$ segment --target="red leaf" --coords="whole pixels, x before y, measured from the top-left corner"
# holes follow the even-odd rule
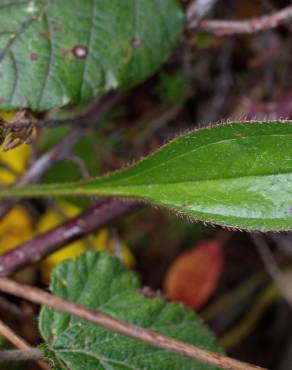
[[[164,285],[164,289],[169,298],[175,301],[181,302],[190,308],[198,310],[200,308],[204,305],[216,287],[223,267],[223,261],[224,259],[221,246],[222,244],[219,240],[213,239],[211,240],[205,240],[201,242],[195,247],[181,254],[170,267],[166,274]]]

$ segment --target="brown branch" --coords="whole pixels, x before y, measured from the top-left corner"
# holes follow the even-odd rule
[[[20,349],[25,350],[29,348],[30,348],[29,344],[26,342],[15,333],[1,320],[0,321],[0,335],[4,337],[6,339],[17,348]]]
[[[78,216],[69,220],[62,224],[24,243],[12,250],[5,253],[0,256],[0,276],[9,276],[23,267],[39,261],[48,255],[68,244],[89,234],[94,232],[112,222],[116,219],[129,213],[138,207],[138,203],[132,203],[120,200],[112,200],[106,203],[97,205]]]
[[[191,29],[195,28],[198,31],[210,33],[216,36],[222,36],[242,34],[253,34],[265,30],[275,28],[281,25],[291,21],[292,17],[292,5],[286,7],[283,9],[268,15],[253,18],[246,20],[231,21],[225,20],[202,20],[196,27],[196,24],[189,23],[188,28]]]
[[[34,162],[30,168],[20,177],[14,185],[16,187],[21,187],[39,182],[44,174],[57,162],[65,159],[68,154],[84,133],[84,129],[80,128],[76,128],[71,131],[55,145],[52,149],[45,153],[38,159]]]
[[[190,29],[196,26],[197,26],[199,21],[203,18],[210,12],[217,2],[219,0],[195,0],[188,6],[187,11],[187,21]]]
[[[78,169],[84,180],[85,179],[89,179],[91,176],[91,175],[88,169],[84,160],[78,156],[72,153],[70,153],[63,159],[65,159],[75,165]]]
[[[185,356],[204,363],[219,367],[219,368],[229,370],[255,370],[261,368],[227,357],[220,355],[174,339],[159,334],[151,330],[145,329],[112,317],[101,312],[88,309],[82,306],[62,299],[38,288],[20,284],[6,278],[0,278],[0,290],[6,293],[14,295],[38,304],[44,305],[65,313],[76,316],[112,331],[128,336],[159,348]]]
[[[15,333],[5,324],[0,319],[0,335],[2,336],[15,346],[17,348],[21,350],[30,350],[31,348],[29,344],[22,338],[20,337]],[[49,369],[48,365],[43,362],[39,361],[38,363],[39,367],[43,369],[44,370],[49,370]]]
[[[10,362],[29,361],[36,361],[40,360],[44,358],[44,356],[41,351],[37,348],[29,348],[31,349],[23,350],[6,350],[0,351],[0,363],[3,362]],[[48,370],[48,367],[45,368]]]
[[[287,279],[285,279],[285,275],[279,267],[276,262],[273,254],[270,249],[268,244],[265,239],[263,235],[257,234],[251,234],[251,238],[254,243],[259,254],[265,266],[268,273],[274,281],[279,289],[282,295],[285,299],[290,307],[292,309],[292,299],[290,291],[290,279],[287,287]]]
[[[10,362],[29,361],[35,361],[40,360],[44,358],[44,356],[40,350],[36,348],[29,348],[31,349],[23,350],[6,350],[0,351],[0,363],[3,362]]]
[[[67,118],[59,120],[58,119],[39,121],[39,126],[52,127],[61,125],[66,124],[71,124],[75,126],[87,127],[94,124],[107,113],[119,102],[122,100],[123,96],[121,93],[113,91],[109,93],[102,96],[98,100],[93,102],[92,107],[88,111],[83,114],[76,117],[71,118]]]
[[[70,117],[62,119],[45,119],[29,118],[25,117],[25,112],[19,112],[19,119],[17,115],[10,121],[0,121],[0,126],[9,133],[16,133],[21,130],[31,127],[55,127],[57,126],[71,124],[75,126],[87,127],[89,125],[95,123],[97,119],[98,119],[110,110],[117,102],[121,100],[122,94],[114,92],[111,92],[103,96],[93,103],[91,108],[86,112],[80,115],[74,117]]]

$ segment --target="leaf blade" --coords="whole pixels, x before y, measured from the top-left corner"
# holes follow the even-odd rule
[[[34,187],[25,189],[1,190],[0,197],[9,196],[48,195],[105,195],[137,198],[166,207],[195,219],[210,223],[241,229],[269,231],[292,230],[292,122],[286,121],[265,123],[256,122],[219,125],[212,128],[196,130],[175,139],[151,155],[136,164],[121,171],[99,178],[79,183]]]
[[[97,94],[119,87],[127,88],[141,82],[155,72],[158,68],[169,56],[182,33],[184,20],[182,8],[177,0],[126,0],[122,1],[118,0],[86,0],[82,2],[76,0],[54,1],[45,0],[5,1],[0,7],[0,73],[1,77],[0,92],[0,106],[4,110],[27,107],[35,111],[43,111],[58,106],[63,106],[69,103],[84,103]]]
[[[105,253],[95,253],[89,252],[74,260],[65,262],[56,269],[53,275],[51,288],[55,294],[90,308],[99,310],[110,315],[135,324],[197,345],[220,352],[214,337],[191,311],[180,305],[165,302],[158,298],[150,299],[145,297],[137,291],[138,281],[136,277],[122,266],[116,258]],[[193,361],[150,346],[127,337],[113,333],[103,328],[70,316],[43,307],[40,318],[40,330],[53,356],[67,367],[73,370],[80,370],[80,363],[88,370],[99,368],[98,365],[106,364],[112,369],[154,368],[159,370],[168,369],[215,369],[208,365],[198,364]]]

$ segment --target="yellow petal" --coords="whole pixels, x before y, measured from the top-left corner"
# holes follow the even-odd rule
[[[7,152],[0,151],[0,183],[7,185],[14,183],[17,177],[26,169],[28,161],[31,155],[31,146],[23,144]],[[15,111],[9,112],[0,111],[0,119],[7,121],[11,120],[17,112]],[[1,168],[1,163],[13,170],[11,172],[9,169]]]
[[[115,253],[115,243],[113,239],[111,238],[109,230],[103,227],[95,237],[94,240],[94,249],[98,251],[109,251],[113,253]],[[122,241],[120,246],[122,259],[124,263],[127,267],[133,267],[135,264],[135,259],[133,255],[127,245],[123,242]]]
[[[49,278],[52,270],[58,264],[67,259],[77,257],[87,249],[85,245],[81,240],[76,242],[72,243],[47,257],[40,265],[41,269],[42,278],[44,282],[49,282]],[[74,217],[80,213],[80,209],[72,204],[64,202],[58,202],[56,205],[56,210],[49,209],[40,220],[37,230],[37,233],[40,234],[56,226],[62,222],[67,218]]]
[[[60,202],[56,203],[56,205],[53,209],[49,209],[42,217],[38,225],[37,229],[39,233],[42,233],[56,226],[61,222],[67,219],[67,218],[71,218],[77,216],[81,211],[78,207],[70,203],[60,201]]]
[[[6,152],[0,151],[0,183],[7,185],[14,183],[17,178],[21,173],[25,171],[28,162],[31,155],[31,147],[25,144],[23,144],[16,148]],[[2,168],[1,165],[2,164],[8,167],[8,168]],[[10,168],[13,170],[11,171],[7,169]]]
[[[4,111],[0,111],[0,118],[5,121],[9,121],[14,117],[17,112],[17,111],[6,112]]]
[[[14,248],[19,244],[33,237],[33,227],[30,215],[27,213],[23,207],[18,206],[13,208],[0,223],[0,253],[3,253]]]

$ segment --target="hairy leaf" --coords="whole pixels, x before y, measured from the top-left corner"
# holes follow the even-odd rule
[[[28,0],[2,0],[0,4],[0,108],[8,109],[28,107],[36,111],[44,111],[56,106],[61,106],[71,103],[85,102],[97,94],[118,87],[126,88],[135,84],[150,76],[171,53],[183,29],[183,13],[178,0]]]
[[[201,221],[243,229],[272,230],[292,230],[292,122],[274,122],[266,123],[237,123],[217,126],[200,130],[196,130],[175,139],[153,154],[134,165],[121,171],[104,177],[76,183],[3,190],[0,191],[0,197],[62,195],[100,195],[133,197],[164,206]]]
[[[53,274],[51,289],[57,295],[65,299],[84,305],[89,308],[98,310],[115,317],[142,327],[151,329],[158,332],[207,349],[220,352],[214,337],[195,314],[183,306],[173,303],[168,303],[158,298],[147,298],[138,291],[139,283],[137,277],[123,267],[117,258],[105,253],[88,252],[75,260],[67,261],[56,268]],[[103,328],[69,315],[60,313],[49,308],[43,308],[40,315],[40,331],[47,344],[47,354],[55,364],[56,369],[87,370],[105,369],[118,370],[124,369],[191,370],[216,369],[212,366],[199,364],[189,359],[153,347],[128,337],[114,333]]]

